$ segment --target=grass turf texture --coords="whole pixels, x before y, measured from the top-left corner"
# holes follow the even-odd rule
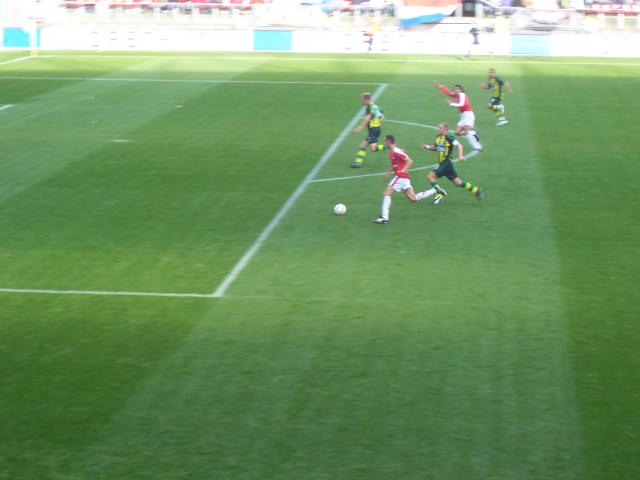
[[[640,88],[640,61],[497,59],[493,63],[516,90],[506,99],[508,127],[495,128],[493,115],[482,107],[488,93],[478,88],[490,64],[482,60],[459,62],[449,58],[264,55],[146,55],[42,57],[0,66],[1,103],[16,105],[0,113],[2,172],[0,179],[0,288],[209,293],[214,290],[358,110],[358,93],[389,83],[379,102],[390,119],[429,124],[458,120],[430,80],[464,84],[475,107],[485,152],[457,168],[461,176],[486,187],[485,202],[444,182],[451,194],[444,205],[410,204],[396,195],[389,226],[372,225],[385,184],[375,177],[311,184],[222,298],[174,298],[0,293],[0,478],[103,479],[213,478],[406,479],[637,479],[640,475],[637,259],[639,234],[637,109],[624,94]],[[325,178],[373,173],[386,169],[386,154],[370,155],[360,171],[348,168],[362,135],[350,134],[317,176]],[[433,130],[386,123],[420,167],[434,162],[416,146],[433,138]],[[212,79],[367,83],[363,85],[200,83]],[[190,82],[132,82],[126,78],[194,80]],[[350,208],[345,218],[330,213],[338,201]],[[423,170],[412,177],[415,188],[426,186]]]

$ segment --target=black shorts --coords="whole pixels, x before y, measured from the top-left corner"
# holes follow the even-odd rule
[[[433,171],[439,179],[445,175],[449,180],[453,181],[458,176],[454,168],[453,163],[449,160],[448,160],[438,165]]]
[[[503,102],[501,102],[501,97],[491,97],[490,101],[489,101],[491,105],[499,105]]]
[[[370,144],[377,144],[380,136],[381,134],[381,128],[379,127],[369,127],[368,130],[368,135],[366,139],[366,141]]]

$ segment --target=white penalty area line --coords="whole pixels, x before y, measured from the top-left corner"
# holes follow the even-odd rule
[[[123,296],[146,297],[193,298],[212,298],[212,294],[184,293],[143,292],[123,291],[109,291],[87,290],[67,290],[45,289],[27,289],[5,288],[0,288],[0,293],[44,294],[59,295],[80,295],[103,296]]]
[[[14,106],[13,104],[3,104],[5,105],[0,105],[0,111],[2,111],[10,108]]]
[[[385,172],[379,172],[377,173],[365,174],[319,179],[312,180],[308,183],[319,183],[344,180],[349,180],[370,177],[378,177],[385,174]],[[436,126],[405,121],[385,119],[385,123],[393,123],[432,129],[437,130]],[[412,172],[436,168],[438,164],[424,166],[413,168],[408,171]],[[478,150],[473,150],[466,155],[465,156],[465,161],[478,155],[481,152]],[[460,161],[454,158],[453,162],[457,163]]]
[[[10,64],[27,60],[34,58],[33,56],[24,56],[26,57],[21,57],[3,62],[0,62],[0,66]]]
[[[387,172],[380,172],[376,173],[366,174],[341,177],[335,177],[322,179],[318,179],[308,182],[311,183],[319,183],[335,181],[357,179],[369,177],[378,177],[383,175]],[[412,172],[436,168],[438,164],[433,164],[431,165],[423,166],[410,169],[409,172]],[[480,153],[478,150],[472,150],[469,154],[465,155],[465,161],[466,161],[476,156]],[[452,160],[453,163],[457,163],[460,161],[456,159]]]
[[[149,78],[139,77],[135,78],[119,77],[93,77],[59,76],[0,76],[0,80],[18,80],[41,81],[78,81],[107,82],[158,83],[183,84],[230,84],[245,85],[249,84],[294,85],[340,86],[367,86],[376,85],[376,83],[370,82],[332,82],[310,81],[288,81],[254,80],[236,80],[214,79],[201,79]]]
[[[257,238],[219,285],[212,293],[212,297],[222,297],[230,286],[253,258],[274,230],[301,196],[317,174],[325,165],[358,122],[362,115],[360,111],[358,111],[323,154],[312,169],[289,197],[280,209],[263,230]],[[375,100],[380,97],[389,84],[380,84],[371,97]]]
[[[435,130],[437,130],[437,127],[432,125],[422,124],[414,122],[385,119],[385,122],[390,123],[400,124],[419,127],[422,128],[427,128]]]

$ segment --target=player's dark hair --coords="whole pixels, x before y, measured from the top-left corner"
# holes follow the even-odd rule
[[[396,143],[395,138],[394,136],[389,134],[385,136],[385,140],[387,140],[393,144],[395,144]]]
[[[455,87],[457,87],[463,92],[464,92],[464,88],[459,84],[456,84]]]

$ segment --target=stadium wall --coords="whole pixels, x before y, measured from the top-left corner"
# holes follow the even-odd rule
[[[362,53],[368,51],[367,37],[361,32],[305,30],[237,30],[181,28],[105,27],[47,27],[35,30],[12,27],[4,27],[1,35],[3,48],[27,48],[35,46],[43,50],[93,50],[196,51],[284,51],[306,53]],[[640,58],[640,33],[612,34],[561,33],[541,34],[515,34],[503,33],[483,34],[480,38],[480,45],[471,45],[471,35],[463,33],[393,31],[378,33],[374,39],[372,51],[376,53],[467,55],[512,55],[634,57]]]

